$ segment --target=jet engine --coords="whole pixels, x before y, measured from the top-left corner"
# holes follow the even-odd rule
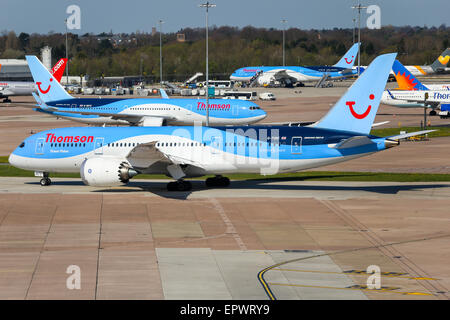
[[[129,179],[138,174],[127,161],[123,159],[102,157],[88,158],[81,164],[80,172],[82,180],[86,185],[95,186],[111,186],[125,184],[129,183]]]

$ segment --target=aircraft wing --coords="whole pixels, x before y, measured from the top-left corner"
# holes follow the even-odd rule
[[[386,137],[389,139],[394,140],[398,140],[403,139],[414,136],[423,135],[431,132],[438,131],[436,130],[425,130],[416,132],[401,134],[393,136]]]
[[[286,69],[281,69],[273,74],[273,77],[278,81],[285,79],[294,79],[293,77],[289,75]]]
[[[9,89],[4,87],[0,87],[0,96],[10,96],[14,95],[14,92]]]
[[[202,168],[201,164],[195,162],[191,160],[184,158],[180,156],[169,155],[160,150],[156,145],[158,141],[154,141],[144,144],[140,144],[131,150],[129,154],[126,157],[132,166],[136,168],[147,168],[154,164],[158,162],[164,163],[168,165],[174,164],[175,165],[188,165],[197,167]]]

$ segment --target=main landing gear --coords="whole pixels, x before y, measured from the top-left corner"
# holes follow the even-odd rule
[[[179,179],[179,180],[167,183],[167,190],[170,191],[190,191],[192,188],[192,184],[188,181],[182,180],[184,179]],[[211,178],[207,178],[205,181],[206,186],[209,187],[227,187],[231,184],[229,178],[225,177],[219,175]]]
[[[48,173],[44,173],[44,175],[42,179],[40,181],[41,186],[47,186],[51,185],[51,178],[50,180],[49,175]]]
[[[170,191],[188,191],[192,189],[192,185],[189,181],[181,180],[180,178],[180,180],[172,182],[169,182],[167,185],[167,190]]]
[[[230,181],[229,178],[219,175],[212,178],[207,178],[205,182],[207,187],[226,187],[230,185]]]

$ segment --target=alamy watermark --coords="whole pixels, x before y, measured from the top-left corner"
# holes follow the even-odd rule
[[[81,28],[81,10],[79,6],[77,5],[69,5],[66,10],[66,13],[69,15],[66,20],[67,28],[70,30],[80,30]]]

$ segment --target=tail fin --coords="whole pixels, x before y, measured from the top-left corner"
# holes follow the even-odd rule
[[[36,84],[39,96],[44,102],[67,99],[71,99],[72,98],[64,89],[61,85],[49,72],[36,56],[26,56],[26,57],[31,73]]]
[[[51,71],[51,73],[55,78],[58,82],[61,82],[62,77],[64,73],[65,67],[66,69],[67,60],[66,58],[62,58],[54,65]]]
[[[400,90],[430,90],[425,86],[413,75],[397,60],[395,60],[393,64],[392,69],[393,72]]]
[[[353,66],[355,62],[357,56],[358,50],[360,43],[355,43],[345,54],[339,61],[339,62],[334,65],[336,67],[346,68],[351,69]]]
[[[447,48],[434,62],[431,66],[434,71],[437,72],[442,71],[446,67],[450,60],[450,48]]]
[[[313,127],[338,130],[357,132],[355,133],[369,134],[376,115],[385,86],[394,61],[397,54],[394,53],[390,54],[386,54],[376,57],[368,67],[324,117],[316,123],[312,125]]]

